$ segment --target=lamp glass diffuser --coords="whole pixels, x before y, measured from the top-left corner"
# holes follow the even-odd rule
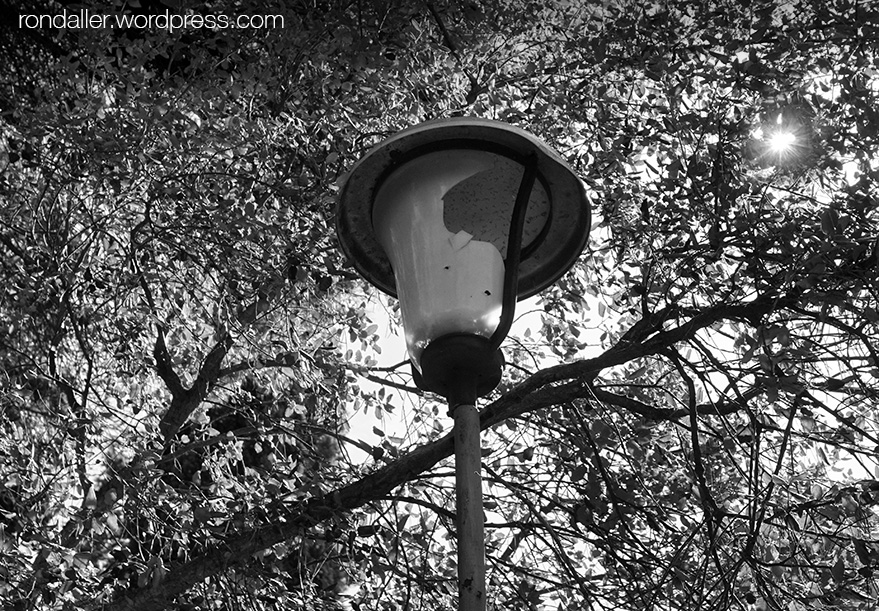
[[[462,333],[490,337],[498,324],[501,312],[506,251],[511,215],[510,203],[515,197],[523,169],[521,164],[503,155],[477,149],[449,149],[427,152],[404,163],[392,171],[377,187],[372,214],[373,231],[390,261],[400,302],[408,350],[415,366],[420,368],[420,356],[430,342],[443,336]],[[537,184],[532,192],[523,233],[523,247],[539,244],[549,216],[549,200],[544,188]]]

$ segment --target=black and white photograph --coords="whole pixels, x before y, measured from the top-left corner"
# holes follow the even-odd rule
[[[20,611],[879,611],[879,3],[869,0],[0,0],[0,413],[0,610]]]

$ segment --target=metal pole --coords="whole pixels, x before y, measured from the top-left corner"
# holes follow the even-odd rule
[[[470,403],[456,405],[450,400],[450,406],[454,420],[454,429],[456,484],[456,502],[457,520],[459,611],[484,611],[486,606],[484,523],[482,497],[480,430],[479,417],[474,398]]]

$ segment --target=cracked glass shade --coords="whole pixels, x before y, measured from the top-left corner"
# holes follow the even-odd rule
[[[502,304],[504,261],[512,208],[522,175],[522,165],[508,158],[486,151],[466,149],[451,149],[427,153],[405,163],[391,172],[382,182],[376,193],[372,214],[373,230],[393,269],[409,355],[419,370],[421,353],[432,340],[451,333],[465,333],[490,337],[498,325]],[[549,213],[548,197],[541,187],[534,186],[522,238],[525,245],[540,235]]]

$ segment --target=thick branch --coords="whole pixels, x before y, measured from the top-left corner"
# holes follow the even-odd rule
[[[672,409],[655,407],[627,396],[612,393],[595,386],[591,386],[592,393],[596,399],[608,404],[623,408],[647,420],[662,421],[675,421],[690,415],[690,408]],[[755,387],[744,394],[740,400],[730,401],[720,401],[713,403],[705,403],[694,406],[696,413],[700,415],[717,415],[722,416],[734,413],[746,407],[748,400],[764,393],[763,388]]]
[[[170,368],[170,361],[163,376],[160,368],[160,375],[168,386],[172,393],[172,401],[167,411],[161,419],[159,426],[166,442],[172,438],[193,412],[202,402],[218,379],[222,362],[233,342],[231,335],[227,333],[212,349],[205,358],[200,369],[195,382],[189,389],[184,390],[177,375]],[[163,338],[163,334],[159,331],[159,338]],[[176,386],[176,392],[171,386]]]
[[[179,377],[173,368],[170,356],[166,346],[164,330],[158,326],[156,340],[153,350],[153,356],[156,363],[156,371],[165,384],[174,399],[186,392]]]

